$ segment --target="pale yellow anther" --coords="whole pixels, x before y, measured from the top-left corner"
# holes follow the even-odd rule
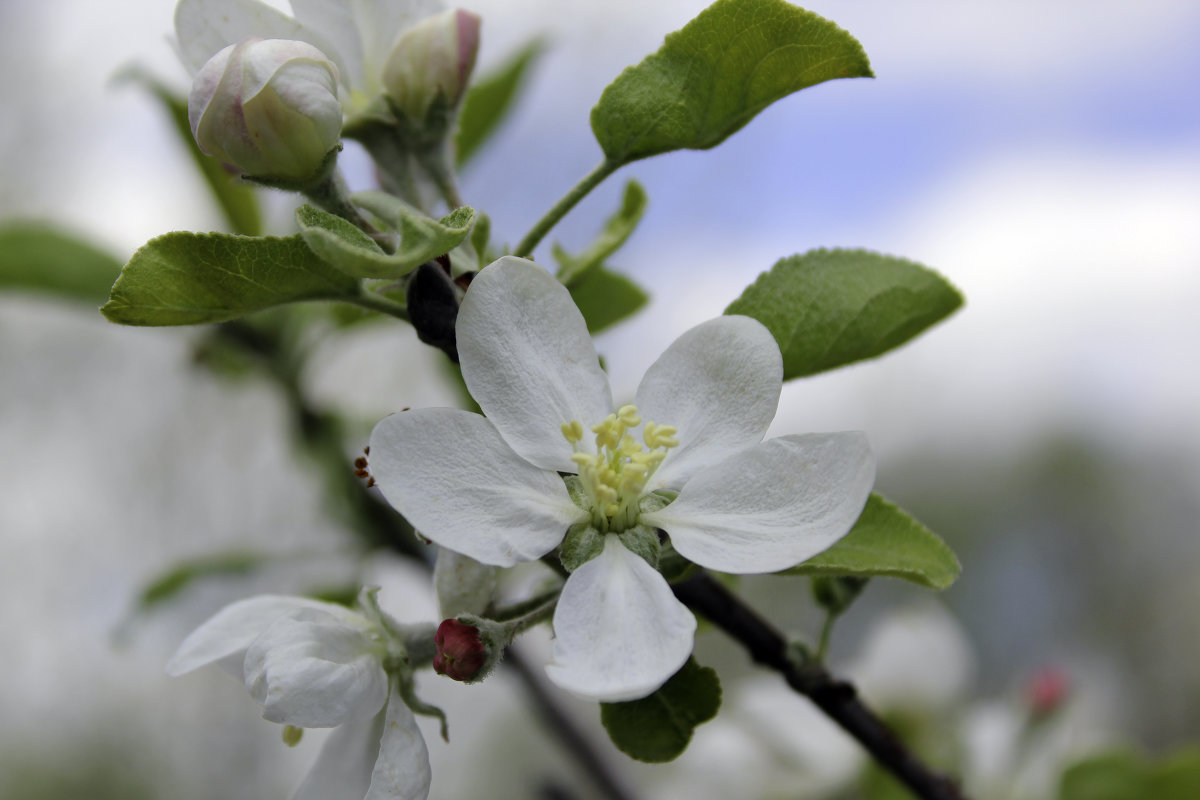
[[[569,422],[562,423],[561,430],[562,434],[569,443],[574,444],[582,440],[583,434],[582,424],[577,420]]]
[[[628,428],[633,428],[642,423],[636,405],[623,405],[617,412],[617,418]]]

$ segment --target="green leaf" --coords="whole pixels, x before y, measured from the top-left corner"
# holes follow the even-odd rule
[[[948,588],[961,572],[961,566],[953,552],[941,539],[899,508],[874,492],[852,530],[829,549],[801,564],[786,570],[782,574],[805,575],[846,575],[863,577],[880,576],[901,578],[937,590]]]
[[[571,295],[583,315],[590,333],[594,334],[634,314],[649,301],[648,295],[627,277],[601,267],[591,269],[587,276],[570,288]]]
[[[121,72],[118,78],[141,85],[159,100],[170,116],[179,139],[186,149],[211,190],[229,225],[232,232],[249,236],[256,236],[262,234],[262,219],[257,193],[250,185],[240,181],[236,175],[226,170],[218,160],[203,153],[196,144],[189,124],[186,96],[178,94],[152,75],[137,66]]]
[[[565,285],[571,287],[585,278],[591,270],[599,266],[622,246],[633,232],[645,211],[647,199],[644,189],[633,179],[626,184],[620,209],[606,220],[603,229],[588,247],[577,256],[573,256],[556,243],[553,248],[553,256],[560,266],[556,277]]]
[[[477,214],[471,207],[460,207],[438,220],[432,219],[394,197],[376,192],[366,192],[354,196],[356,202],[375,215],[389,228],[399,232],[400,241],[394,253],[386,253],[367,235],[343,218],[305,204],[296,210],[296,219],[305,242],[324,261],[343,272],[358,278],[374,278],[393,279],[404,276],[421,264],[451,251],[470,235]]]
[[[473,83],[465,96],[459,115],[459,125],[455,141],[457,166],[461,168],[495,132],[512,110],[514,102],[523,88],[529,70],[545,50],[545,41],[535,40],[524,47],[497,69]]]
[[[298,301],[342,298],[359,293],[359,281],[331,267],[315,255],[300,236],[255,238],[227,234],[175,232],[153,239],[135,253],[112,288],[109,302],[100,309],[108,319],[119,324],[156,326],[198,324],[224,321],[274,306]]]
[[[138,605],[139,610],[146,611],[176,596],[198,579],[235,575],[244,575],[255,571],[269,560],[265,555],[244,551],[233,551],[198,558],[180,563],[146,585],[139,594]]]
[[[747,288],[724,312],[745,315],[761,321],[775,337],[783,354],[785,380],[806,376],[883,354],[909,340],[955,311],[963,302],[961,294],[940,275],[914,262],[862,250],[820,250],[782,259]]]
[[[122,266],[118,259],[70,234],[46,224],[27,222],[11,222],[0,227],[0,290],[15,289],[46,293],[96,306],[103,303]]]
[[[779,0],[718,0],[680,30],[667,36],[661,48],[637,65],[626,69],[604,92],[591,113],[591,125],[608,163],[618,165],[676,149],[707,149],[717,145],[774,102],[794,92],[835,78],[872,77],[869,62],[860,44],[844,30],[817,15]]]
[[[714,669],[701,666],[691,657],[683,667],[657,691],[645,698],[629,702],[601,704],[601,720],[614,744],[623,752],[637,760],[652,763],[670,762],[684,752],[692,737],[694,728],[715,716],[721,704],[721,686]]]
[[[1063,800],[1157,800],[1157,796],[1151,793],[1151,780],[1146,767],[1138,756],[1130,752],[1118,751],[1095,756],[1072,766],[1063,774],[1058,796]]]

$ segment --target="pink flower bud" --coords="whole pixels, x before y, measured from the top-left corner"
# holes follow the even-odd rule
[[[434,637],[436,652],[433,662],[434,671],[458,681],[469,682],[477,678],[489,660],[488,648],[483,642],[478,628],[455,619],[446,619],[440,625]]]
[[[1026,686],[1026,701],[1033,716],[1039,718],[1047,717],[1057,711],[1062,705],[1071,689],[1068,675],[1061,669],[1049,667],[1036,672]]]
[[[342,125],[342,109],[337,96],[337,68],[320,50],[309,44],[297,41],[251,37],[220,51],[207,62],[196,75],[188,101],[189,123],[200,150],[235,167],[247,176],[292,181],[306,181],[317,175],[330,151],[337,145]]]
[[[461,10],[451,10],[427,18],[400,34],[393,46],[383,68],[383,86],[394,107],[416,125],[423,126],[436,99],[442,97],[447,111],[456,109],[465,91],[475,62],[479,41],[480,17],[470,12]]]

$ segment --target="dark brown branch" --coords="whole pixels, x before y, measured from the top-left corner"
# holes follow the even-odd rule
[[[917,758],[883,721],[861,701],[853,684],[835,678],[821,665],[813,662],[799,663],[789,658],[787,642],[780,633],[740,599],[706,573],[702,572],[674,586],[675,595],[691,609],[705,617],[742,645],[754,661],[780,673],[794,690],[806,696],[861,744],[870,754],[922,800],[967,800],[953,779],[935,772]]]

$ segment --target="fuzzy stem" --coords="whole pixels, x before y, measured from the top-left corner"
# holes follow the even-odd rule
[[[530,230],[514,249],[514,255],[521,257],[528,257],[543,238],[565,215],[593,189],[616,170],[619,165],[606,161],[594,169],[578,183],[551,208]]]

